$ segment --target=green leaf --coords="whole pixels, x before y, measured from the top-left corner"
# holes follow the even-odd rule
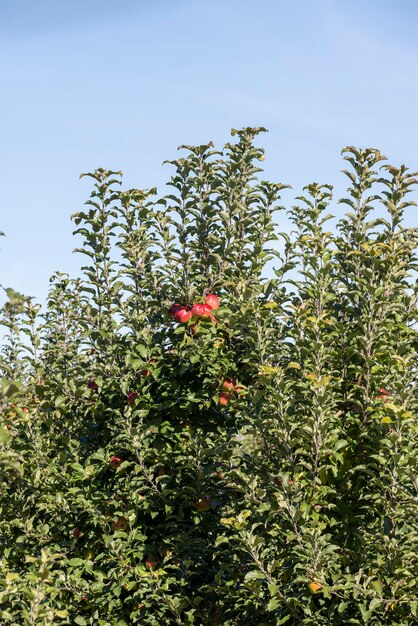
[[[244,580],[248,580],[265,579],[265,575],[259,570],[252,570],[245,575]]]
[[[372,611],[383,603],[383,602],[385,602],[378,598],[373,598],[369,604],[369,610]]]
[[[270,612],[275,610],[276,609],[280,606],[280,602],[279,598],[275,597],[272,597],[269,601],[267,606],[267,610]]]
[[[0,444],[6,444],[11,439],[11,435],[9,431],[2,427],[0,427]]]

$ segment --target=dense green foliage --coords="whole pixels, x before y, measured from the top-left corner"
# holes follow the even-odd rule
[[[404,168],[381,165],[385,158],[375,149],[342,151],[348,165],[348,212],[332,230],[327,230],[332,188],[311,183],[288,213],[294,228],[292,234],[279,233],[280,196],[284,186],[259,179],[263,150],[253,144],[260,129],[233,130],[234,140],[218,152],[210,145],[185,148],[187,156],[172,161],[171,193],[160,198],[155,190],[121,190],[121,174],[100,169],[90,175],[94,188],[85,210],[72,215],[86,264],[78,281],[58,273],[53,278],[45,311],[10,288],[1,314],[5,335],[1,358],[0,611],[2,625],[90,624],[95,626],[254,625],[413,625],[418,621],[418,516],[416,230],[403,226],[403,214],[417,180]],[[166,312],[174,302],[189,307],[214,292],[220,298],[220,308],[182,324]],[[231,392],[222,386],[233,380]]]

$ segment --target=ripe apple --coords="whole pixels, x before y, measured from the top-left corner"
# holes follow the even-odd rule
[[[308,585],[309,590],[313,593],[317,593],[322,587],[322,586],[319,582],[315,581],[311,581]]]
[[[135,402],[138,396],[138,393],[135,391],[133,391],[128,394],[127,399],[129,405],[133,405]]]
[[[231,393],[229,392],[221,391],[219,394],[219,404],[223,406],[225,406],[229,404],[231,397]]]
[[[177,303],[173,303],[168,310],[168,313],[170,316],[175,318],[178,312],[183,308],[182,305],[181,305]]]
[[[123,461],[123,459],[119,457],[115,456],[112,456],[109,463],[111,468],[116,470],[121,464]]]
[[[190,319],[192,316],[192,312],[185,307],[182,307],[178,312],[175,317],[178,322],[183,323],[187,323]]]
[[[151,569],[153,569],[157,566],[157,562],[152,559],[151,557],[147,557],[145,561],[145,566]]]
[[[98,386],[94,379],[90,379],[87,384],[88,388],[92,390],[97,392],[98,390]]]
[[[201,317],[209,317],[211,314],[211,308],[208,304],[195,303],[192,307],[191,312],[192,316]]]
[[[210,294],[205,297],[205,302],[211,309],[215,309],[219,308],[220,302],[219,303],[219,298],[214,294]]]
[[[82,531],[78,528],[74,528],[72,532],[73,537],[77,539],[82,535]]]
[[[204,512],[208,511],[211,507],[211,501],[209,497],[207,496],[203,496],[197,500],[195,504],[196,507],[199,511]]]
[[[377,397],[378,399],[382,399],[385,403],[386,402],[390,401],[391,395],[386,389],[382,388],[379,389],[380,394]]]
[[[222,389],[226,391],[234,391],[235,387],[234,381],[229,378],[225,378],[222,384]]]
[[[23,407],[22,411],[25,413],[28,413],[29,411],[30,410],[26,407]]]

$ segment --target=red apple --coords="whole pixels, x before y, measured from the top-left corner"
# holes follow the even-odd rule
[[[141,376],[147,378],[151,376],[151,371],[148,369],[142,369],[140,373]],[[158,362],[157,358],[153,357],[148,360],[148,363],[156,363]]]
[[[183,308],[182,305],[181,305],[177,303],[173,303],[168,310],[168,313],[170,316],[175,318],[178,312]]]
[[[135,391],[128,393],[127,400],[129,405],[133,405],[135,402],[138,396],[138,393]]]
[[[202,497],[198,499],[195,503],[196,508],[200,511],[204,512],[208,511],[211,507],[211,501],[209,497],[207,496],[202,496]]]
[[[235,388],[235,384],[233,380],[229,378],[225,378],[222,384],[222,389],[228,391],[233,391]]]
[[[220,302],[219,303],[219,298],[214,294],[209,294],[208,296],[207,294],[205,301],[208,306],[212,308],[210,309],[215,309],[219,308]]]
[[[116,470],[121,464],[123,461],[123,459],[119,457],[115,456],[112,456],[109,463],[111,468]]]
[[[182,307],[178,312],[176,315],[176,320],[181,323],[187,323],[192,316],[192,312],[185,307]]]
[[[231,397],[231,393],[229,392],[225,392],[225,391],[219,393],[219,404],[225,406],[229,404]]]
[[[94,379],[90,379],[87,384],[88,388],[94,391],[98,391],[98,386]]]
[[[28,411],[30,410],[26,407],[23,407],[22,411],[26,413],[30,412]]]
[[[78,539],[81,536],[82,532],[79,528],[74,528],[72,532],[73,537]]]
[[[147,558],[145,561],[145,566],[151,569],[153,569],[157,566],[157,562],[151,559],[151,557],[147,557]]]
[[[211,312],[211,308],[208,304],[195,303],[192,307],[191,312],[192,316],[201,317],[208,317],[211,315],[210,310]]]

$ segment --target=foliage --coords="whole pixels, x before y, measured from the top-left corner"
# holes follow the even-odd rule
[[[275,219],[284,185],[261,180],[259,164],[265,153],[253,143],[263,128],[232,130],[234,140],[219,151],[213,145],[183,146],[186,155],[173,161],[169,192],[160,198],[156,190],[121,189],[122,174],[101,169],[87,175],[94,187],[85,209],[72,216],[86,263],[81,280],[54,274],[45,311],[10,289],[2,313],[5,336],[0,364],[2,374],[0,448],[1,477],[0,598],[2,624],[72,624],[102,626],[218,625],[413,625],[417,619],[418,532],[417,431],[416,230],[404,226],[403,215],[417,181],[407,168],[381,165],[386,159],[376,150],[347,147],[342,153],[348,164],[348,211],[332,230],[327,230],[332,193],[330,185],[309,184],[288,213],[295,230],[282,234]],[[182,323],[167,311],[174,302],[188,310],[214,292],[220,298],[220,308]]]

